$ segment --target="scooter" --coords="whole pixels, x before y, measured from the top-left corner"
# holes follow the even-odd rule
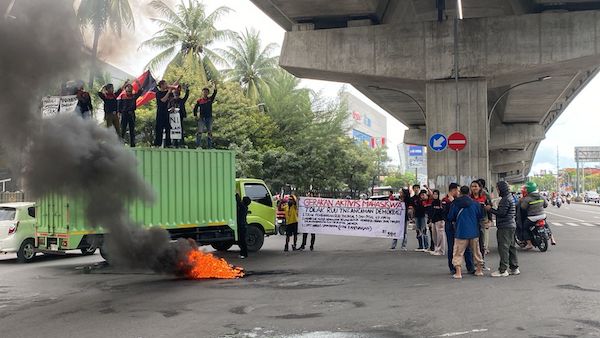
[[[559,196],[556,200],[556,204],[557,208],[560,208],[562,204],[562,200]]]
[[[546,219],[536,220],[535,224],[530,226],[528,230],[532,236],[531,242],[533,246],[538,248],[541,252],[545,252],[548,250],[548,246],[549,238],[548,231],[546,228]],[[528,242],[520,240],[516,237],[516,242],[521,248],[525,248]]]

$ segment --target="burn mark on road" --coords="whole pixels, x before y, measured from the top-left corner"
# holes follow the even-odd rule
[[[162,311],[158,311],[166,318],[169,318],[177,316],[181,313],[180,312],[175,310],[166,310]]]
[[[567,284],[563,285],[557,285],[557,288],[561,289],[578,291],[595,292],[600,292],[600,290],[596,289],[584,288],[577,285],[570,284]]]
[[[255,276],[259,276],[280,275],[291,275],[296,274],[296,272],[289,270],[267,270],[263,271],[246,271],[245,277]]]
[[[576,322],[590,326],[591,326],[597,329],[600,329],[600,321],[592,320],[578,319],[574,321]]]
[[[99,310],[100,313],[105,314],[110,314],[118,312],[114,309],[115,308],[109,307],[107,308],[106,308]]]
[[[306,319],[322,317],[322,313],[305,313],[303,314],[288,314],[276,316],[271,317],[273,318],[282,319]]]
[[[246,306],[238,306],[233,308],[232,308],[228,311],[231,313],[242,315],[244,315],[248,313],[247,308]]]

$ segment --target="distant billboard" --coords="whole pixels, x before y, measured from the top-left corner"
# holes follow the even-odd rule
[[[595,146],[597,147],[575,147],[575,161],[578,162],[600,162],[600,147]]]

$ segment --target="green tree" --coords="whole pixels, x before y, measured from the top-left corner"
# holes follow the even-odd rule
[[[79,20],[80,24],[83,28],[91,27],[93,33],[93,37],[91,63],[89,81],[89,88],[93,88],[94,80],[96,73],[96,62],[98,55],[98,45],[101,36],[109,26],[120,38],[124,27],[135,28],[135,24],[133,14],[128,0],[82,0],[77,11],[77,16]]]
[[[404,187],[408,187],[417,182],[415,174],[411,172],[407,172],[403,174],[399,171],[391,171],[388,175],[384,180],[384,185],[393,187],[394,191],[398,191]]]
[[[535,182],[538,186],[538,190],[543,191],[556,191],[556,187],[557,185],[555,176],[551,174],[546,174],[548,175],[540,176],[536,176],[531,179],[531,181]]]
[[[233,45],[219,52],[228,63],[231,68],[225,71],[225,74],[234,81],[239,82],[244,89],[245,95],[249,97],[254,103],[259,102],[264,95],[269,90],[268,79],[277,69],[277,57],[272,55],[278,45],[274,43],[269,44],[263,48],[259,32],[253,29],[247,30],[239,36],[233,41]]]
[[[207,15],[204,3],[193,0],[188,0],[187,5],[183,0],[177,5],[175,10],[170,8],[163,0],[153,0],[150,5],[160,13],[163,17],[151,19],[162,28],[154,36],[141,44],[140,48],[149,48],[158,49],[162,51],[148,63],[147,68],[154,70],[168,61],[169,66],[174,65],[182,65],[184,60],[188,60],[190,65],[199,65],[201,69],[201,81],[205,83],[212,79],[218,79],[219,73],[214,64],[224,61],[217,53],[210,49],[210,45],[217,41],[235,38],[235,33],[229,30],[220,30],[215,27],[216,22],[223,16],[232,10],[227,7],[220,7],[211,13]]]

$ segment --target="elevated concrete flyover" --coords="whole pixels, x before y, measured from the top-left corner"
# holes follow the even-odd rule
[[[281,66],[299,77],[350,83],[410,128],[404,136],[407,143],[426,144],[428,136],[436,132],[450,133],[458,129],[469,138],[469,146],[458,154],[428,152],[429,178],[458,173],[467,177],[488,177],[519,181],[529,172],[538,146],[548,130],[576,95],[600,71],[600,1],[582,0],[462,0],[464,20],[458,20],[455,31],[456,1],[446,0],[250,0],[287,30],[280,60]]]

